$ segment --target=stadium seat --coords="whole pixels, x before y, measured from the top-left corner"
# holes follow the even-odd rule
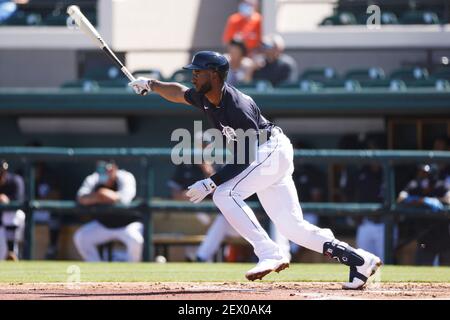
[[[383,11],[381,12],[380,23],[383,25],[395,25],[399,24],[399,20],[397,16],[394,12]],[[367,24],[367,20],[372,15],[365,12],[363,13],[358,15],[358,24],[364,25]]]
[[[314,92],[319,90],[323,88],[323,84],[315,81],[309,80],[301,80],[299,84],[300,90],[306,92]]]
[[[334,26],[351,25],[355,25],[359,24],[354,14],[350,12],[338,12],[338,13],[332,16],[326,18],[319,24],[322,26]]]
[[[248,83],[244,83],[237,85],[237,88],[242,89],[253,89],[259,92],[263,92],[265,91],[272,90],[273,88],[272,84],[268,81],[266,80],[256,80]]]
[[[428,79],[429,75],[428,70],[425,68],[417,67],[413,67],[411,68],[404,68],[396,70],[395,70],[391,73],[390,78],[392,80],[402,80],[406,81],[423,80]]]
[[[430,88],[434,88],[436,84],[436,80],[434,79],[429,78],[427,79],[415,80],[409,81],[405,81],[406,84],[408,88],[413,87]]]
[[[440,21],[437,13],[432,11],[426,11],[410,10],[412,11],[408,11],[401,17],[400,22],[401,24],[412,25],[417,24],[415,25],[424,24],[431,25],[440,23]]]
[[[406,83],[402,80],[397,80],[382,79],[378,80],[373,80],[359,81],[360,84],[362,88],[369,88],[374,89],[376,88],[383,89],[391,91],[403,91],[407,89],[407,87]]]
[[[67,15],[59,13],[60,14],[53,14],[53,13],[45,17],[44,22],[45,25],[50,26],[66,26],[67,24]]]
[[[387,79],[377,79],[373,80],[359,80],[360,84],[362,87],[363,88],[383,88],[388,89],[390,85],[391,80]]]
[[[432,74],[432,77],[436,79],[441,79],[450,80],[450,68],[447,68],[447,70],[443,69],[439,70],[436,72]]]
[[[290,82],[284,82],[286,83],[282,83],[276,86],[277,89],[300,89],[300,83],[294,82],[296,83]]]
[[[79,89],[84,91],[85,92],[90,92],[97,91],[100,87],[97,81],[87,80],[74,80],[76,81],[71,81],[63,83],[61,87],[62,88],[66,88]]]
[[[371,67],[369,68],[363,68],[355,69],[347,71],[347,72],[344,77],[346,79],[367,81],[372,80],[377,80],[384,79],[385,77],[385,73],[383,69],[378,67]]]
[[[139,69],[132,72],[133,76],[137,78],[140,77],[145,77],[154,79],[159,80],[164,80],[164,78],[160,70],[156,69]]]
[[[122,78],[123,79],[117,79],[105,80],[97,81],[98,84],[100,88],[122,88],[126,89],[130,86],[128,86],[129,81],[126,77],[126,79]]]
[[[439,79],[435,81],[435,89],[438,91],[450,91],[450,82],[447,80],[443,79]]]
[[[10,17],[2,23],[3,25],[14,26],[24,26],[41,25],[42,23],[42,18],[40,14],[36,13],[27,13],[22,11],[18,11],[15,13]]]
[[[405,82],[401,80],[397,80],[393,79],[395,80],[391,80],[389,86],[389,91],[403,91],[407,90],[407,86]]]
[[[355,80],[328,80],[330,81],[321,82],[323,88],[330,89],[344,89],[347,91],[359,91],[361,88],[359,81]]]
[[[335,69],[330,67],[320,67],[318,68],[314,68],[306,69],[301,75],[299,79],[300,81],[304,80],[321,81],[326,81],[335,79],[339,79],[337,73]]]
[[[188,70],[180,69],[174,72],[169,79],[169,81],[179,82],[183,82],[187,83],[191,81],[192,77],[192,71]]]
[[[110,66],[108,67],[102,66],[104,67],[95,68],[91,68],[87,69],[83,77],[83,79],[87,79],[100,81],[111,80],[123,79],[127,79],[125,75],[118,68],[114,66]]]

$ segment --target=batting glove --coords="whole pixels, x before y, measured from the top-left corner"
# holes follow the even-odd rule
[[[188,187],[189,191],[185,194],[188,196],[190,201],[194,203],[198,203],[202,201],[204,198],[215,190],[217,186],[216,185],[210,178],[202,180],[201,180]]]
[[[135,80],[130,82],[129,83],[128,85],[133,88],[136,93],[137,94],[141,95],[145,95],[149,92],[151,91],[150,82],[153,80],[148,78],[142,77],[140,77]]]

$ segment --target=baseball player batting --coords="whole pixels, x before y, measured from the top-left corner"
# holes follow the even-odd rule
[[[281,129],[263,117],[259,108],[251,98],[225,82],[229,68],[229,63],[223,55],[210,51],[200,51],[194,55],[192,62],[183,68],[192,71],[192,89],[177,83],[170,83],[141,77],[129,83],[137,94],[153,91],[169,101],[193,106],[203,111],[213,126],[219,130],[228,138],[234,138],[232,143],[240,143],[239,136],[232,134],[239,129],[252,131],[255,135],[266,134],[268,138],[266,142],[259,144],[246,144],[245,151],[249,154],[257,154],[254,161],[247,157],[245,163],[229,163],[211,177],[197,182],[190,186],[187,195],[193,203],[201,202],[208,194],[213,193],[213,201],[232,226],[252,245],[259,260],[256,266],[247,272],[245,276],[249,280],[261,279],[272,271],[278,272],[289,267],[289,262],[276,243],[271,240],[258,221],[254,213],[244,200],[256,193],[265,211],[278,229],[285,237],[301,246],[333,258],[350,267],[349,281],[343,285],[343,289],[362,289],[368,280],[382,264],[380,258],[362,249],[355,249],[344,242],[337,240],[329,229],[322,229],[304,220],[292,174],[294,170],[293,159],[293,146]]]

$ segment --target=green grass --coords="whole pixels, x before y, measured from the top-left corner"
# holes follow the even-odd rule
[[[165,264],[149,263],[130,264],[124,263],[85,263],[77,261],[69,262],[55,262],[34,261],[30,262],[0,262],[0,282],[7,283],[56,282],[66,282],[74,274],[68,268],[73,265],[80,267],[80,282],[177,282],[202,281],[221,282],[226,281],[247,282],[243,274],[255,264],[243,263],[224,263],[210,264],[188,263],[169,263]],[[264,281],[289,282],[302,281],[346,281],[348,276],[348,267],[334,263],[330,264],[291,264],[290,268],[278,274],[274,273],[267,276]],[[423,267],[401,266],[384,266],[381,270],[381,281],[386,282],[450,282],[450,267]]]

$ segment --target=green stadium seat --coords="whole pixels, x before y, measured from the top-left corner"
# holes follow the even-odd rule
[[[160,70],[154,69],[140,69],[133,72],[132,71],[133,76],[137,78],[140,77],[145,77],[154,79],[159,80],[164,80],[164,78]]]
[[[432,74],[432,77],[436,79],[441,79],[450,80],[450,68],[447,68],[447,70],[443,69],[436,72]]]
[[[248,83],[242,83],[237,85],[237,88],[242,89],[253,89],[259,92],[265,92],[263,91],[273,90],[273,87],[270,81],[264,80],[256,80]]]
[[[429,75],[428,71],[426,68],[416,67],[413,67],[409,68],[404,68],[396,70],[391,73],[390,78],[392,80],[402,80],[406,81],[423,80],[428,79]]]
[[[299,84],[300,90],[306,92],[315,92],[323,88],[323,84],[322,83],[310,80],[301,80]]]
[[[394,12],[387,12],[383,11],[381,14],[381,24],[384,25],[395,25],[399,24],[399,20],[397,16]]]
[[[400,22],[401,24],[412,25],[424,24],[428,25],[439,24],[440,22],[439,17],[437,13],[432,11],[428,11],[410,10],[412,11],[408,11],[401,17]]]
[[[319,67],[315,68],[311,68],[307,69],[301,74],[299,79],[300,81],[304,80],[319,81],[327,81],[335,79],[338,79],[338,75],[335,69],[330,67]]]
[[[387,79],[377,79],[373,80],[359,80],[360,84],[362,87],[363,88],[383,88],[388,89],[390,85],[391,80]]]
[[[40,14],[36,13],[27,13],[22,11],[18,11],[6,20],[2,22],[2,25],[13,26],[26,26],[41,25],[42,23],[42,18]]]
[[[45,17],[44,22],[45,25],[50,26],[66,26],[67,24],[67,15],[62,13],[54,14],[53,13]]]
[[[343,80],[337,79],[339,80],[331,80],[323,82],[321,82],[323,88],[330,89],[344,89],[351,92],[353,91],[357,91],[361,90],[361,86],[358,80]]]
[[[110,80],[103,80],[97,81],[98,84],[100,88],[122,88],[126,89],[130,86],[128,86],[129,80],[127,79],[112,79]]]
[[[123,79],[127,79],[120,69],[114,66],[102,66],[104,67],[92,68],[88,68],[82,78],[85,79],[95,80],[99,81],[110,80]]]
[[[380,23],[383,25],[395,25],[399,24],[399,20],[397,16],[394,12],[383,11],[381,12]],[[358,15],[357,22],[358,20],[358,24],[362,25],[366,25],[368,18],[372,15],[365,12],[363,13]]]
[[[407,90],[407,86],[405,82],[402,80],[397,80],[395,79],[390,81],[389,90],[390,91],[403,91]]]
[[[406,83],[402,80],[397,80],[382,79],[378,80],[373,80],[359,81],[360,84],[362,88],[378,88],[387,90],[392,91],[403,91],[407,89],[407,87]]]
[[[359,80],[366,81],[384,79],[385,77],[385,73],[383,69],[378,67],[372,67],[368,68],[363,68],[355,69],[347,71],[347,72],[344,77],[346,79],[356,80],[361,81]]]
[[[450,91],[450,81],[443,79],[437,79],[435,82],[435,89],[438,91]]]
[[[358,21],[353,13],[349,12],[338,12],[338,13],[332,16],[326,18],[319,24],[322,26],[333,26],[352,25],[357,25]]]
[[[296,83],[289,82],[285,82],[287,83],[282,83],[276,86],[277,89],[300,89],[300,83],[294,82]]]
[[[83,80],[78,80],[66,82],[62,84],[61,88],[65,88],[78,89],[82,90],[86,92],[90,92],[97,91],[100,87],[97,81],[88,80],[82,79]]]
[[[426,87],[430,88],[434,88],[436,84],[436,79],[429,78],[427,79],[415,80],[409,81],[405,81],[406,84],[408,88],[413,87],[419,87],[426,88]]]
[[[188,70],[180,69],[174,72],[169,79],[169,81],[180,82],[190,82],[192,78],[192,71]]]

